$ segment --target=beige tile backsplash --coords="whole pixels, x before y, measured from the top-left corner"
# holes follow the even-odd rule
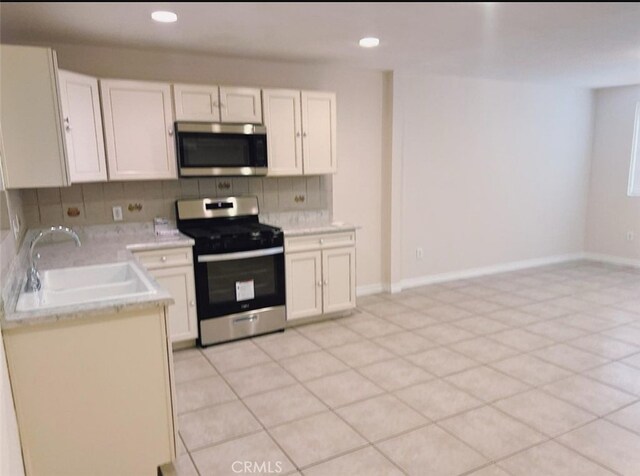
[[[102,183],[78,184],[63,188],[27,189],[21,191],[25,221],[29,228],[63,223],[69,226],[113,223],[112,206],[122,206],[124,222],[140,222],[149,221],[158,216],[167,217],[175,221],[175,200],[181,198],[216,197],[235,195],[257,195],[261,212],[268,213],[294,211],[326,210],[330,207],[331,177],[319,176],[304,177],[262,178],[251,177],[186,179],[168,181],[106,182]],[[137,211],[137,204],[143,206]]]

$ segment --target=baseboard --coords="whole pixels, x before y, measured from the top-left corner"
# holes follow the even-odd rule
[[[470,269],[439,274],[422,276],[403,280],[399,285],[397,283],[391,286],[391,291],[396,292],[410,288],[462,279],[472,278],[542,266],[572,261],[585,258],[585,253],[572,253],[566,254],[506,263],[490,266]]]
[[[584,254],[584,258],[589,260],[611,264],[640,268],[640,259],[628,258],[611,255],[588,252]]]
[[[388,291],[388,287],[381,283],[375,283],[377,284],[372,284],[360,286],[356,287],[356,296],[364,296],[376,294]]]

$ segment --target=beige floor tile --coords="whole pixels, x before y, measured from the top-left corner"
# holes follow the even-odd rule
[[[476,313],[480,314],[493,312],[504,308],[505,306],[487,300],[481,299],[469,299],[471,300],[458,301],[454,303],[457,307],[475,314]]]
[[[620,362],[621,362],[634,367],[640,369],[640,353],[638,353],[620,360]]]
[[[435,380],[430,382],[417,385],[395,392],[395,395],[430,419],[436,421],[483,405],[482,401],[468,394],[448,383],[441,380]]]
[[[430,325],[434,325],[439,322],[435,319],[427,316],[421,312],[416,310],[414,311],[405,312],[384,317],[384,319],[406,330],[412,330],[425,327]]]
[[[631,405],[621,409],[607,416],[608,420],[637,433],[640,434],[640,401]]]
[[[553,345],[555,341],[537,334],[532,333],[521,329],[513,329],[496,333],[488,337],[500,343],[523,352],[529,352],[541,348]]]
[[[244,399],[244,402],[254,414],[267,428],[291,421],[317,413],[326,410],[326,406],[310,392],[300,384],[290,386],[251,396]]]
[[[452,305],[446,304],[431,307],[423,311],[426,315],[435,319],[439,321],[444,322],[452,321],[461,319],[472,315],[472,313],[468,311]]]
[[[379,294],[374,294],[376,295],[369,295],[365,296],[357,297],[357,306],[361,307],[364,306],[380,303],[385,301],[385,298],[383,297]]]
[[[319,351],[310,353],[285,359],[280,361],[280,364],[298,380],[305,381],[340,372],[349,369],[346,365],[326,351]]]
[[[279,388],[295,383],[295,379],[277,364],[272,362],[270,363],[258,365],[250,368],[228,373],[225,377],[230,386],[243,398],[249,395]]]
[[[499,462],[499,466],[505,468],[512,476],[538,476],[543,475],[566,476],[613,476],[613,473],[600,466],[577,453],[553,441],[548,441]]]
[[[640,396],[640,369],[617,362],[613,362],[600,367],[589,370],[585,375],[634,395]]]
[[[338,326],[319,330],[306,334],[307,338],[323,348],[333,347],[362,340],[362,336],[343,326]]]
[[[215,367],[219,372],[224,373],[255,366],[255,365],[272,361],[268,355],[252,342],[244,340],[242,345],[229,347],[227,350],[219,351],[215,346],[202,350],[207,358]],[[245,345],[244,342],[248,342],[252,345]]]
[[[184,454],[176,458],[174,463],[174,467],[176,471],[176,476],[198,476],[198,473],[192,461],[190,456],[188,454]]]
[[[460,474],[470,471],[487,463],[487,459],[463,443],[435,425],[431,425],[383,442],[376,445],[381,451],[385,455],[410,475],[421,476],[421,475],[440,476]]]
[[[282,451],[266,432],[262,432],[242,437],[214,446],[193,452],[192,456],[199,473],[203,475],[261,474],[286,474],[296,469],[295,467]],[[244,467],[244,462],[249,462],[250,466]]]
[[[487,297],[486,300],[504,307],[514,307],[526,305],[535,301],[528,297],[513,293],[500,293]]]
[[[640,346],[640,327],[635,327],[631,325],[622,325],[624,326],[617,327],[601,333],[602,334],[625,342],[636,346]]]
[[[572,311],[565,308],[552,303],[548,301],[530,304],[520,307],[520,310],[531,314],[541,319],[551,319],[570,314]]]
[[[254,432],[262,428],[258,422],[240,401],[234,401],[196,411],[179,416],[179,430],[187,449],[191,451],[229,439]]]
[[[598,420],[560,437],[559,441],[587,457],[624,475],[636,475],[640,466],[640,436],[604,420]]]
[[[502,323],[508,326],[520,327],[538,322],[539,318],[532,314],[518,309],[508,308],[510,309],[504,309],[486,314],[485,317]]]
[[[558,342],[564,342],[587,334],[586,331],[565,325],[560,323],[555,320],[539,322],[527,326],[522,329],[548,338]]]
[[[603,357],[563,344],[558,344],[553,346],[547,347],[533,352],[532,355],[554,364],[572,371],[581,372],[607,363],[609,360]]]
[[[177,362],[183,360],[194,358],[202,355],[199,348],[188,348],[188,349],[173,351],[173,358],[174,362]]]
[[[365,306],[362,307],[368,312],[379,317],[381,317],[404,312],[406,312],[411,309],[399,303],[391,301],[386,301]]]
[[[493,403],[495,407],[549,436],[554,437],[573,429],[597,418],[595,415],[539,390],[535,390],[523,393]]]
[[[353,370],[325,377],[308,382],[304,385],[310,390],[327,405],[332,408],[344,405],[383,393],[382,389],[370,381]]]
[[[390,351],[398,355],[403,355],[417,353],[437,346],[437,344],[413,332],[406,331],[388,335],[374,339],[374,342],[380,345]]]
[[[610,328],[616,325],[610,321],[606,320],[584,313],[575,313],[556,319],[556,322],[590,332],[600,332]]]
[[[446,377],[445,380],[466,391],[476,397],[487,402],[507,397],[525,390],[529,388],[529,386],[513,378],[485,366],[470,369],[463,372]]]
[[[428,420],[394,396],[386,394],[339,408],[336,412],[363,436],[372,442],[393,436],[418,427],[427,424]]]
[[[450,324],[443,324],[433,325],[417,330],[416,332],[430,340],[441,345],[446,345],[465,340],[474,338],[477,336],[470,332],[454,326]]]
[[[403,330],[401,327],[381,318],[373,318],[371,319],[363,320],[359,322],[346,324],[347,327],[353,331],[367,338],[372,338],[399,332]]]
[[[475,316],[455,321],[451,324],[460,328],[478,335],[483,335],[498,332],[509,328],[508,326],[498,321],[481,316]]]
[[[510,347],[501,344],[495,341],[485,337],[480,337],[473,339],[464,341],[450,345],[450,348],[471,358],[479,362],[488,363],[504,359],[515,355],[520,352]]]
[[[498,459],[514,453],[527,447],[543,441],[546,437],[540,433],[489,406],[485,406],[441,421],[438,424],[468,444],[486,457],[492,459]]]
[[[481,365],[477,362],[463,355],[444,347],[438,348],[419,353],[406,356],[406,359],[423,368],[429,372],[439,377],[443,377],[464,370]]]
[[[357,448],[366,445],[366,441],[336,415],[330,412],[326,412],[279,426],[270,430],[271,435],[280,446],[300,469]]]
[[[512,476],[495,464],[492,464],[481,469],[468,474],[468,476]]]
[[[523,381],[533,386],[537,386],[571,376],[573,373],[569,371],[528,354],[523,354],[490,364],[492,367],[508,375]]]
[[[179,414],[237,399],[237,397],[221,377],[216,376],[195,380],[180,383],[176,383],[176,400]]]
[[[182,359],[174,362],[174,372],[175,382],[178,383],[185,382],[191,380],[217,375],[217,373],[208,360],[198,353],[194,358]]]
[[[329,476],[352,475],[383,476],[402,476],[402,472],[386,458],[373,447],[367,447],[348,454],[308,468],[304,472],[305,476]]]
[[[413,295],[405,298],[400,301],[402,305],[420,311],[440,304],[440,302],[432,298],[418,294]]]
[[[300,334],[291,330],[287,330],[284,334],[278,336],[278,338],[265,340],[258,338],[253,341],[274,359],[279,360],[314,351],[319,350],[319,346],[314,343]]]
[[[610,338],[600,334],[594,334],[585,336],[569,341],[567,344],[609,359],[619,359],[631,355],[640,351],[640,347],[635,346],[618,340]]]
[[[401,359],[394,359],[368,365],[358,369],[359,372],[376,384],[387,391],[392,391],[418,383],[433,379],[434,377],[419,367]]]
[[[330,353],[352,367],[358,367],[377,362],[394,358],[394,354],[378,345],[368,341],[361,341],[361,342],[350,344],[328,349]]]
[[[578,375],[543,386],[542,389],[550,394],[573,404],[599,416],[612,412],[635,401],[637,397],[591,379]]]

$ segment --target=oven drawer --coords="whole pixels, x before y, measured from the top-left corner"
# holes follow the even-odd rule
[[[327,249],[350,246],[355,246],[355,232],[351,231],[349,232],[327,233],[322,234],[285,238],[285,252],[308,251],[322,249]]]
[[[134,255],[146,269],[159,269],[192,264],[192,247],[182,247],[180,248],[173,248],[134,252]]]

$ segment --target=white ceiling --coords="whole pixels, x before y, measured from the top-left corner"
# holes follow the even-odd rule
[[[274,60],[321,62],[385,70],[409,69],[424,72],[528,81],[551,81],[593,87],[640,83],[640,3],[280,3],[23,3],[1,2],[0,7],[0,39],[13,43],[76,43],[185,51]],[[158,9],[170,9],[179,15],[178,23],[159,24],[150,20],[150,13]],[[356,41],[363,36],[379,36],[381,46],[371,50],[359,48]]]

